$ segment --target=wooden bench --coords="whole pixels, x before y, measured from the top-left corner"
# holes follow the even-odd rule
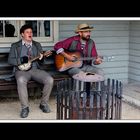
[[[0,91],[8,91],[8,93],[11,91],[15,90],[17,93],[16,89],[17,91],[17,87],[16,80],[15,81],[14,77],[6,78],[4,80],[4,77],[8,77],[12,75],[13,66],[9,65],[7,60],[8,58],[8,53],[0,53]],[[71,77],[65,72],[61,73],[63,72],[58,72],[55,67],[54,61],[54,57],[52,56],[48,58],[47,58],[45,63],[46,64],[42,65],[41,69],[43,69],[50,73],[54,79],[54,84],[55,86],[57,82],[61,80],[63,80]],[[43,86],[43,85],[35,81],[31,80],[30,80],[27,85],[28,89],[32,89],[33,92],[37,92],[38,92],[37,88],[42,88]],[[35,94],[37,93],[34,93]]]

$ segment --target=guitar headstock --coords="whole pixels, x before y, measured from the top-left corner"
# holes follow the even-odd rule
[[[115,57],[116,56],[98,56],[98,58],[100,58],[102,62],[107,62],[114,61]],[[96,65],[101,63],[95,63],[96,58],[92,60],[92,65]]]
[[[102,60],[105,61],[109,62],[110,61],[114,61],[115,57],[116,56],[103,56]]]
[[[111,56],[113,55],[109,56],[98,56],[98,58],[99,58],[103,61],[114,61],[115,57],[116,56]]]

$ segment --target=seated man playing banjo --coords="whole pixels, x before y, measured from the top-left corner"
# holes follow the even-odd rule
[[[98,65],[102,63],[102,58],[98,56],[96,49],[95,42],[91,39],[90,38],[91,31],[93,30],[93,27],[90,27],[88,24],[84,23],[78,25],[76,30],[75,31],[78,35],[70,37],[66,39],[55,44],[54,49],[55,49],[57,54],[56,61],[56,66],[59,71],[63,71],[67,70],[70,75],[73,76],[73,75],[81,73],[86,72],[93,74],[95,73],[100,75],[104,76],[103,70],[96,67],[94,66],[97,65]],[[84,58],[79,58],[82,57]],[[83,64],[82,62],[83,59]]]
[[[44,54],[40,43],[35,41],[32,39],[33,35],[32,27],[30,25],[26,24],[20,28],[20,32],[22,39],[19,41],[11,45],[10,51],[8,59],[8,63],[14,66],[15,70],[15,76],[17,83],[17,88],[21,105],[21,111],[20,116],[21,118],[25,118],[28,116],[29,112],[28,95],[27,86],[27,82],[32,79],[40,83],[44,84],[44,86],[42,92],[42,96],[39,108],[45,113],[49,113],[51,111],[48,103],[49,99],[53,86],[53,79],[51,75],[45,71],[40,69],[40,64],[44,62],[44,59],[42,58],[47,57],[53,53],[50,51],[44,52]]]

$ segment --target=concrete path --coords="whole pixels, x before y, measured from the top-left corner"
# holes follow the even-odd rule
[[[18,99],[14,100],[8,99],[0,101],[0,122],[8,120],[6,121],[12,120],[10,121],[19,120],[45,120],[52,120],[50,121],[56,120],[56,101],[54,97],[51,97],[50,100],[50,104],[52,112],[50,113],[43,113],[39,108],[40,99],[31,99],[29,100],[30,108],[30,112],[28,117],[24,119],[21,119],[19,115],[20,113],[20,104]],[[140,120],[140,110],[132,106],[127,103],[123,102],[122,105],[122,120]]]
[[[140,109],[140,83],[129,83],[131,84],[124,85],[123,90],[123,99],[126,103],[127,102]]]
[[[23,120],[27,119],[25,120],[55,120],[56,118],[56,103],[54,98],[52,98],[50,99],[51,113],[44,113],[39,109],[40,99],[35,99],[29,100],[29,104],[30,112],[28,117],[23,119]],[[19,100],[7,99],[9,100],[3,100],[0,104],[0,120],[22,120],[22,118],[20,118],[20,105]]]
[[[0,122],[7,121],[13,121],[18,120],[16,121],[26,120],[30,121],[31,120],[42,120],[46,121],[47,120],[53,121],[55,120],[56,122],[56,101],[54,96],[53,95],[50,99],[50,104],[52,112],[50,113],[44,113],[39,109],[40,99],[31,99],[31,97],[29,101],[30,107],[30,112],[28,117],[24,119],[20,118],[20,104],[18,98],[14,99],[9,98],[3,99],[0,98]],[[123,95],[122,112],[122,121],[125,120],[135,120],[140,121],[140,83],[135,83],[131,84],[125,85],[123,87]]]

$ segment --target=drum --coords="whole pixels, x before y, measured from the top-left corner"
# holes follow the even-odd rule
[[[73,77],[76,81],[77,80],[85,82],[100,82],[105,80],[103,76],[95,73],[87,72],[80,72],[80,73],[73,75]]]

